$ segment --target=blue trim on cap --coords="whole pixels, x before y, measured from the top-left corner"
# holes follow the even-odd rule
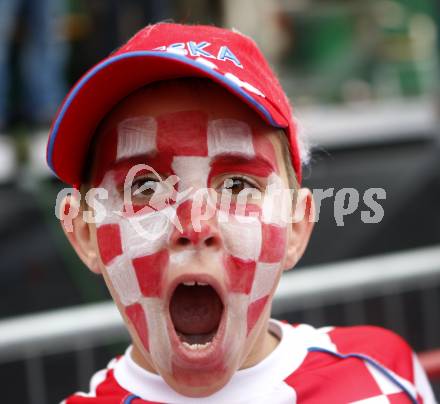
[[[48,148],[48,157],[47,162],[51,169],[56,173],[53,166],[53,149],[55,140],[58,133],[59,127],[67,111],[77,94],[88,81],[96,74],[110,65],[120,60],[136,57],[144,57],[153,56],[166,59],[170,59],[179,61],[203,71],[223,82],[225,86],[230,88],[236,91],[251,104],[263,114],[271,125],[278,128],[284,128],[277,124],[267,109],[251,96],[243,90],[240,86],[213,69],[198,62],[181,55],[169,53],[162,51],[136,51],[115,56],[105,60],[93,68],[77,83],[68,96],[64,103],[62,108],[59,113],[54,124],[49,141]]]
[[[380,364],[370,357],[366,355],[357,353],[343,354],[338,353],[333,351],[318,347],[309,347],[308,350],[310,352],[317,352],[326,353],[337,357],[341,359],[354,358],[360,359],[368,363],[381,373],[393,383],[399,387],[410,399],[412,403],[417,404],[418,402],[417,400],[405,386],[397,379],[394,376],[387,368]]]

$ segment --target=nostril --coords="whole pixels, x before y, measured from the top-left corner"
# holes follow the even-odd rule
[[[217,235],[213,234],[212,235],[206,234],[202,234],[194,232],[190,234],[181,234],[173,238],[173,243],[177,248],[194,247],[217,247],[221,244],[219,239]]]
[[[190,244],[191,242],[189,238],[185,237],[179,237],[177,241],[177,244],[181,246],[186,246]]]
[[[206,238],[204,241],[204,242],[207,247],[214,246],[216,245],[216,241],[215,237],[211,237],[213,236]]]

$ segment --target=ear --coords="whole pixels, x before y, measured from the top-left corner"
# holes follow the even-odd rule
[[[85,221],[83,217],[83,212],[78,195],[73,194],[65,196],[60,205],[60,209],[59,216],[64,233],[75,251],[84,264],[94,273],[101,273],[99,265],[99,259],[95,242],[90,224]]]
[[[287,270],[295,266],[304,253],[309,241],[315,222],[315,209],[313,196],[310,190],[306,188],[300,188],[297,193],[296,203],[293,207],[293,222],[289,230],[287,244],[287,250],[285,262],[283,270]]]

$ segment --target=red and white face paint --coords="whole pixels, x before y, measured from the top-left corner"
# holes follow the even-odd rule
[[[109,198],[104,202],[107,213],[104,221],[97,225],[97,237],[101,258],[115,292],[145,351],[149,353],[158,370],[193,385],[204,383],[188,376],[190,370],[203,370],[207,377],[237,364],[248,336],[263,312],[280,272],[286,246],[287,228],[282,218],[288,216],[280,208],[279,198],[271,198],[270,193],[284,189],[277,165],[273,145],[268,139],[244,122],[232,119],[208,119],[208,115],[200,111],[183,111],[152,117],[138,117],[123,120],[109,137],[116,136],[113,142],[107,141],[100,153],[98,172],[94,184],[108,190]],[[208,284],[216,290],[223,306],[220,323],[211,341],[206,343],[182,342],[175,330],[170,314],[170,299],[177,287],[183,283],[190,287],[193,283]],[[159,210],[145,208],[136,213],[124,201],[121,189],[129,169],[136,163],[147,163],[163,176],[178,176],[168,183],[177,187],[177,194],[186,197],[173,199]],[[217,178],[245,175],[262,179],[265,184],[266,192],[262,201],[241,206],[235,201],[225,207],[225,198],[215,200],[212,192],[208,193],[202,211],[194,210],[195,194],[210,187]],[[209,260],[209,268],[200,264],[200,251],[204,249],[209,252],[211,248],[204,240],[208,238],[215,241],[216,251]],[[206,218],[206,207],[211,206],[211,214]],[[185,246],[177,242],[183,238],[189,243]],[[283,203],[283,209],[290,209],[289,203]],[[203,318],[203,307],[201,312],[193,316]],[[197,324],[191,327],[197,333]],[[191,187],[191,193],[185,193]]]

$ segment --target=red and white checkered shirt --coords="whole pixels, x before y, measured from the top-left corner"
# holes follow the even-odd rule
[[[280,338],[280,343],[270,355],[253,367],[237,371],[227,385],[211,396],[197,399],[183,396],[171,389],[162,378],[139,367],[131,358],[131,346],[121,358],[111,361],[106,369],[101,370],[92,377],[90,393],[76,393],[65,400],[62,404],[91,404],[204,403],[269,403],[284,404],[319,403],[334,404],[347,403],[380,404],[416,403],[431,404],[436,402],[427,378],[414,353],[405,341],[395,334],[385,329],[369,326],[315,328],[302,324],[294,326],[270,319],[269,330]]]

